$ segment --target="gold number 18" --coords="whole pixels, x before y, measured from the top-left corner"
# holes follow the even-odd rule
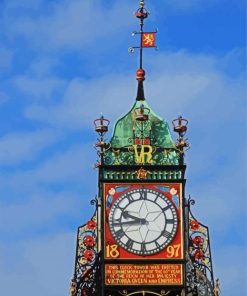
[[[107,245],[106,248],[106,257],[115,258],[117,258],[119,255],[118,246],[114,244],[115,245]]]

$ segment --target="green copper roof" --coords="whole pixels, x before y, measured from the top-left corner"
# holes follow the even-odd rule
[[[142,148],[142,145],[147,145],[152,146],[152,164],[165,165],[174,165],[178,164],[178,158],[179,158],[175,143],[172,139],[167,122],[153,112],[146,101],[136,101],[133,107],[126,115],[119,119],[115,125],[113,135],[110,141],[110,149],[106,152],[105,163],[113,165],[124,164],[137,164],[135,153],[139,153]],[[145,112],[148,116],[148,120],[141,122],[136,120],[138,112],[140,112],[140,108],[144,108]],[[148,163],[147,157],[145,157],[143,164]]]
[[[147,124],[145,134],[149,133],[150,128],[151,130],[151,134],[155,141],[157,146],[164,148],[175,148],[175,144],[171,137],[169,127],[166,121],[154,113],[150,108],[146,101],[136,101],[134,105],[130,111],[124,116],[118,120],[115,126],[113,136],[110,142],[113,148],[119,148],[128,146],[133,143],[133,130],[135,129],[136,133],[138,133],[138,129],[136,126],[135,116],[136,116],[135,112],[136,108],[140,108],[142,105],[146,108],[150,110],[148,123]]]

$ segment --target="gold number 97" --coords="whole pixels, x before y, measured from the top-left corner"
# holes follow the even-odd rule
[[[175,258],[179,256],[180,244],[176,244],[178,245],[168,246],[167,249],[167,257],[169,258],[171,258],[175,257]]]

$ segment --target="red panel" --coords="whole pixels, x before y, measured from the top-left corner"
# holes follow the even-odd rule
[[[136,285],[183,285],[183,271],[182,264],[153,264],[147,265],[125,264],[105,264],[105,284],[113,286],[116,285],[129,285],[127,286]]]
[[[150,259],[183,259],[183,231],[182,200],[182,184],[178,183],[168,183],[146,184],[131,184],[109,183],[104,185],[104,201],[105,235],[105,258],[108,259],[145,259],[143,260]],[[140,255],[131,253],[119,246],[111,234],[108,222],[109,215],[111,208],[115,201],[119,198],[125,193],[131,190],[136,189],[141,187],[151,189],[159,192],[166,196],[173,204],[176,209],[178,220],[178,224],[177,231],[173,239],[170,244],[161,251],[157,253],[150,255]],[[118,192],[122,188],[126,188],[120,192]],[[166,190],[162,190],[161,186]]]
[[[157,33],[153,32],[155,33],[143,33],[142,36],[142,47],[155,47],[155,36],[156,38],[155,34]]]

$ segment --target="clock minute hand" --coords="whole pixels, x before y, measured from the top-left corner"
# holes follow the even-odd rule
[[[135,225],[140,225],[142,222],[138,220],[133,220],[135,221],[130,221],[120,222],[116,222],[112,224],[115,226],[128,225],[126,226],[130,225],[128,226]]]

